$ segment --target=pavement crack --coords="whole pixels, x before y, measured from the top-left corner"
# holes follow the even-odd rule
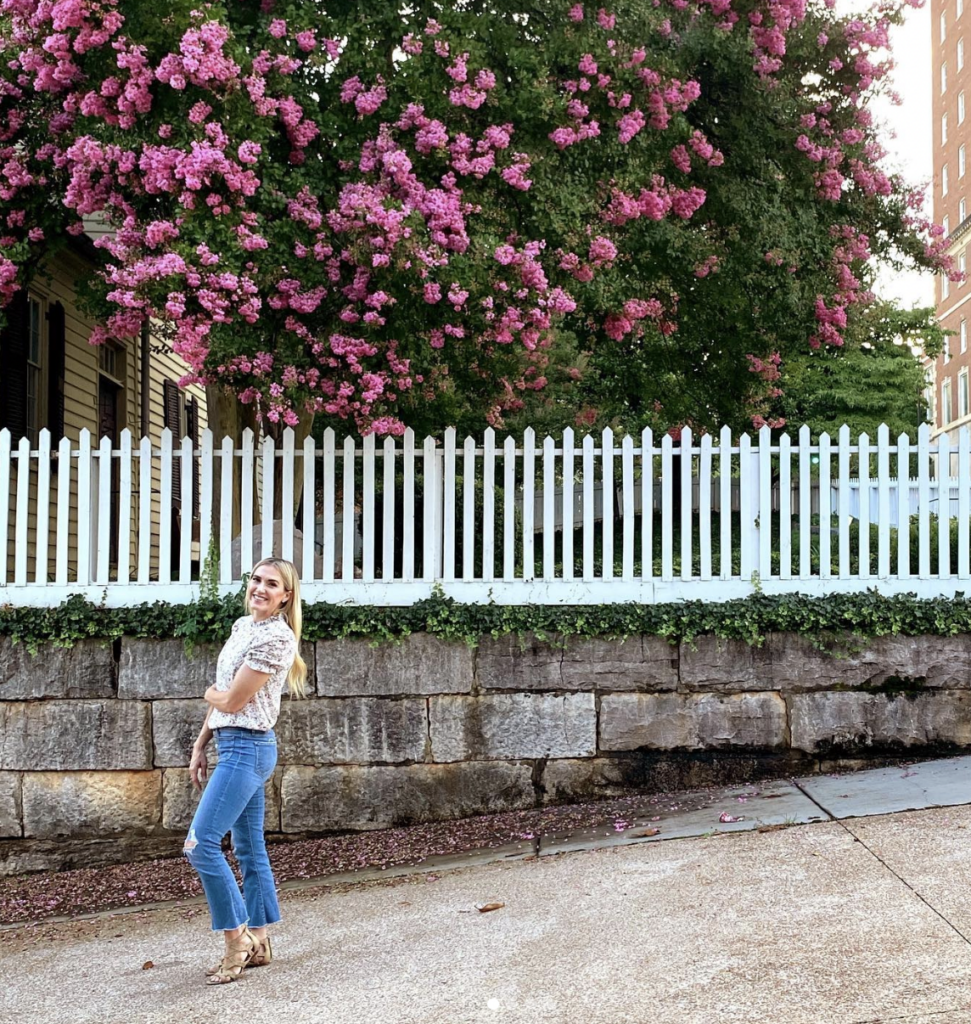
[[[968,1010],[967,1005],[943,1010],[893,1016],[882,1016],[854,1021],[848,1024],[895,1024],[895,1022],[924,1021],[937,1017],[943,1017]]]

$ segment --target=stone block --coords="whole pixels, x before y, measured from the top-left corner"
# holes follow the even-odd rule
[[[151,711],[149,703],[111,699],[99,701],[76,700],[35,703],[0,702],[0,769],[33,771],[150,769],[152,764]]]
[[[479,697],[444,696],[429,698],[432,759],[437,762],[476,760],[592,756],[596,750],[596,715],[595,698],[592,693],[562,694],[515,693],[486,695]]]
[[[0,837],[22,836],[22,775],[17,772],[0,772]]]
[[[39,838],[88,835],[102,836],[106,833],[148,832],[158,826],[161,818],[161,772],[93,771],[69,772],[26,772],[23,781],[23,815],[25,836]]]
[[[544,691],[659,691],[676,689],[678,680],[677,665],[678,649],[661,639],[640,636],[617,641],[571,638],[564,646],[543,642],[532,636],[522,639],[512,633],[496,638],[482,637],[479,645],[477,676],[480,687],[485,690]]]
[[[414,633],[398,643],[372,645],[366,640],[345,640],[319,641],[316,647],[316,674],[318,695],[331,697],[428,695],[446,693],[470,693],[473,685],[473,651],[466,644],[445,641],[425,633]]]
[[[785,702],[775,693],[743,693],[739,694],[655,695],[627,694],[604,697],[601,702],[599,747],[601,751],[639,749],[722,749],[741,748],[773,749],[785,746],[787,738],[787,719]]]
[[[772,674],[778,688],[790,692],[810,691],[846,687],[881,687],[886,685],[919,688],[966,689],[971,687],[971,636],[884,636],[861,642],[849,637],[834,646],[832,651],[815,648],[805,637],[781,632],[767,637],[767,646],[771,654]]]
[[[188,768],[167,768],[162,773],[162,803],[161,824],[167,830],[181,832],[185,832],[191,823],[201,795],[191,784]],[[283,768],[278,768],[267,782],[265,788],[265,831],[271,833],[280,832],[280,789]]]
[[[16,643],[7,637],[0,637],[0,700],[32,700],[44,698],[66,698],[89,699],[114,696],[115,670],[111,645],[92,640],[84,640],[69,648],[45,644],[40,647],[36,655],[31,655],[24,643]]]
[[[276,727],[281,761],[288,764],[393,763],[423,760],[428,736],[426,701],[422,699],[350,698],[336,699],[319,698],[310,700],[288,702]]]
[[[738,640],[728,640],[711,636],[698,636],[693,642],[680,644],[679,664],[681,688],[690,691],[733,693],[776,689],[776,683],[769,669],[770,656],[766,645],[760,648]]]
[[[284,832],[358,831],[530,808],[535,804],[531,766],[485,762],[467,762],[441,765],[426,764],[398,767],[337,766],[318,768],[291,766],[284,768],[282,788],[282,823]]]
[[[963,691],[936,690],[928,693],[892,696],[878,693],[838,692],[799,694],[791,698],[792,748],[812,753],[833,751],[852,752],[872,747],[892,749],[949,746],[963,747],[971,744],[971,694]]]
[[[220,647],[214,644],[199,645],[194,650],[192,658],[187,655],[183,641],[177,639],[167,640],[126,638],[122,638],[118,677],[118,697],[132,699],[191,698],[202,696],[207,688],[215,682],[215,669]]]
[[[208,706],[204,700],[173,700],[155,701],[152,706],[152,716],[154,751],[154,763],[156,767],[188,767],[191,751],[202,725]],[[214,763],[215,745],[209,744],[210,761]]]

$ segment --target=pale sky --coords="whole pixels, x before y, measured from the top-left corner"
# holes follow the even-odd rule
[[[899,170],[910,184],[929,186],[932,177],[931,54],[930,12],[928,4],[918,11],[908,7],[905,24],[892,32],[891,41],[895,61],[894,86],[904,102],[896,107],[888,101],[873,102],[874,114],[884,121],[896,137],[884,137],[883,142],[888,152],[887,165],[893,170]],[[934,305],[934,275],[910,273],[901,275],[883,275],[878,281],[877,291],[886,299],[898,298],[904,307]],[[846,7],[859,9],[869,6],[855,0]],[[929,216],[933,212],[929,190],[925,211]]]

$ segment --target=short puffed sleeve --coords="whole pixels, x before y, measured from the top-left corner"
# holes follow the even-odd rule
[[[289,670],[293,663],[296,652],[296,640],[291,630],[285,626],[281,628],[272,628],[257,631],[244,657],[244,663],[255,671],[272,675],[282,669]]]

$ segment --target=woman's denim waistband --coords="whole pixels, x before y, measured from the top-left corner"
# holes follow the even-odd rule
[[[212,731],[217,737],[236,735],[258,738],[276,738],[273,729],[265,730],[260,730],[241,727],[227,727],[218,727]]]

